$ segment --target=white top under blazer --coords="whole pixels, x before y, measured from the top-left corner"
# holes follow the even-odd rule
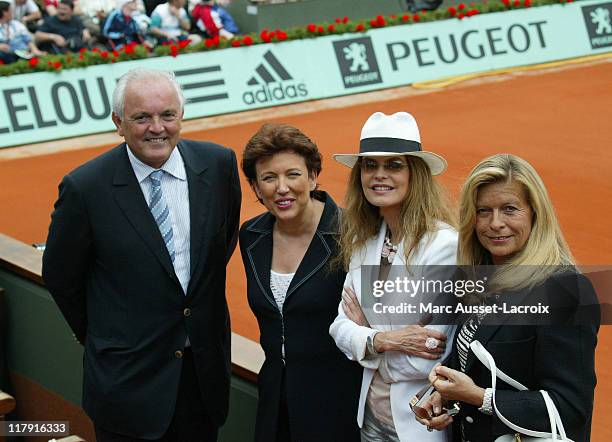
[[[366,344],[368,336],[374,335],[378,331],[387,331],[403,328],[403,325],[392,325],[390,320],[387,325],[377,325],[371,328],[358,325],[346,316],[340,303],[338,310],[338,315],[330,327],[330,334],[338,347],[349,359],[357,362],[364,367],[357,417],[358,424],[362,428],[367,394],[376,370],[383,364],[392,378],[390,393],[391,410],[396,431],[400,441],[443,442],[447,440],[446,431],[427,432],[426,427],[417,422],[409,404],[412,396],[428,383],[428,375],[435,364],[442,361],[450,354],[455,326],[431,325],[427,327],[447,334],[447,345],[444,353],[439,360],[430,360],[395,351],[384,352],[380,357],[366,357]],[[455,229],[441,221],[437,231],[424,236],[411,258],[410,266],[456,265],[456,258],[458,235]],[[363,247],[353,254],[344,285],[352,288],[361,303],[361,265],[380,265],[382,247],[387,226],[383,220],[379,233],[367,241]],[[402,240],[393,261],[393,266],[405,266],[404,245]],[[447,278],[452,278],[450,266]],[[416,295],[413,301],[421,297]]]

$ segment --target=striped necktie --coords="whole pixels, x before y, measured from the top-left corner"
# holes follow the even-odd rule
[[[156,170],[151,173],[149,177],[151,181],[152,185],[149,207],[156,222],[163,238],[172,262],[174,262],[175,258],[172,223],[168,206],[163,195],[161,184],[161,179],[164,172],[163,170]]]

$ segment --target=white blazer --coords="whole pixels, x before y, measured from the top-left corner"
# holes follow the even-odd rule
[[[447,344],[445,352],[440,360],[430,360],[395,351],[386,352],[380,357],[366,357],[366,342],[368,337],[379,331],[387,331],[402,328],[402,325],[377,325],[372,328],[359,326],[346,316],[340,302],[338,309],[338,315],[330,327],[330,334],[338,347],[350,360],[356,361],[364,367],[357,419],[359,426],[363,425],[366,398],[375,372],[381,364],[385,364],[394,381],[391,385],[390,392],[391,411],[398,436],[401,441],[443,442],[447,439],[446,432],[428,432],[424,426],[417,422],[409,404],[411,397],[428,383],[427,378],[434,365],[447,357],[451,350],[452,338],[455,330],[455,326],[426,326],[447,334]],[[439,223],[439,230],[424,237],[412,257],[410,264],[415,266],[442,265],[455,266],[458,236],[455,229],[444,223]],[[386,228],[384,221],[377,236],[369,239],[363,247],[353,255],[345,281],[345,285],[353,288],[359,301],[361,302],[361,265],[379,266]],[[393,262],[393,266],[405,265],[402,242],[399,246]]]

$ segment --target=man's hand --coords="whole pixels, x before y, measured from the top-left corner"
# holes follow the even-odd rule
[[[420,404],[420,407],[425,409],[431,417],[427,418],[421,418],[415,415],[416,420],[423,425],[427,426],[430,430],[442,430],[449,426],[453,422],[453,418],[444,412],[443,409],[444,402],[440,394],[435,390],[424,402]]]
[[[57,46],[62,47],[64,47],[68,44],[67,43],[66,39],[62,36],[58,34],[54,34],[53,41]]]

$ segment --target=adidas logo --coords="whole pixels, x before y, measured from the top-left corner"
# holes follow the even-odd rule
[[[255,70],[255,74],[248,80],[247,85],[251,87],[249,91],[244,92],[242,97],[245,104],[249,105],[269,103],[271,102],[288,100],[298,97],[306,97],[308,93],[305,83],[296,83],[291,75],[271,51],[269,49],[263,56],[263,61],[259,64]]]

